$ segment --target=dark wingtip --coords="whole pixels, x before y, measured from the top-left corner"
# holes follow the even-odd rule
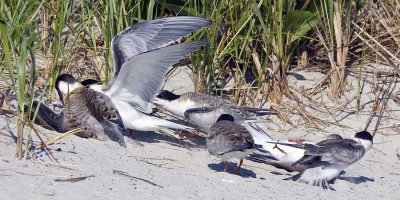
[[[210,19],[204,18],[202,19],[205,19],[206,23],[206,26],[212,25],[214,22]]]
[[[293,176],[289,177],[289,180],[296,181],[298,181],[301,177],[303,173],[301,173],[303,172],[299,173]]]
[[[127,146],[124,140],[125,139],[122,139],[118,141],[118,144],[123,147],[126,148],[127,148]]]

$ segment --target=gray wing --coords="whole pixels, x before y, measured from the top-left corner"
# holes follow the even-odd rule
[[[329,162],[329,163],[349,165],[354,163],[361,159],[365,152],[365,148],[360,144],[353,140],[349,139],[334,139],[329,142],[325,142],[324,146],[320,146],[309,144],[305,144],[305,155],[313,156],[317,156],[321,158],[321,161]]]
[[[139,110],[146,113],[152,113],[151,101],[155,94],[159,91],[167,73],[171,66],[175,64],[192,52],[205,45],[206,41],[193,41],[169,46],[146,53],[141,54],[131,58],[122,65],[121,72],[109,90],[106,92],[107,96],[113,97],[113,102],[118,101],[126,102],[135,107]]]
[[[182,16],[171,17],[138,23],[131,27],[129,27],[115,36],[112,41],[112,47],[114,58],[114,75],[112,80],[115,80],[119,73],[123,63],[132,57],[142,53],[150,51],[167,46],[188,35],[192,32],[211,24],[210,20],[198,17]]]
[[[232,151],[239,151],[244,150],[249,148],[253,148],[254,144],[253,139],[250,134],[245,127],[239,125],[233,122],[227,121],[220,121],[213,125],[210,130],[210,134],[207,140],[207,148],[211,155],[220,155]]]
[[[67,132],[68,130],[67,120],[66,119],[63,111],[57,113],[53,111],[45,104],[37,100],[33,100],[32,105],[31,116],[31,120],[37,108],[38,109],[34,123],[35,123],[42,126],[42,127],[62,133]],[[28,108],[24,109],[28,111]]]
[[[331,143],[334,139],[335,141],[339,140],[344,139],[343,137],[338,134],[331,134],[325,137],[328,138],[317,143],[316,144],[320,146],[321,146]]]

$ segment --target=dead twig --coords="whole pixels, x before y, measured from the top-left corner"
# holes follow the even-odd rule
[[[396,102],[398,102],[399,105],[400,103],[400,96],[398,96],[394,95],[390,97]],[[371,84],[375,84],[373,82],[366,79],[365,80],[366,82]],[[377,85],[378,90],[379,89],[382,89],[382,87]]]
[[[90,175],[88,176],[77,177],[71,178],[58,178],[54,180],[57,182],[76,182],[84,180],[90,177],[95,177],[94,175]]]
[[[383,93],[381,102],[382,106],[382,109],[381,107],[380,111],[375,127],[373,132],[373,136],[374,136],[379,126],[384,112],[385,112],[387,104],[393,92],[396,87],[396,82],[390,92],[389,91],[391,86],[393,82],[392,80],[389,85],[386,91]],[[386,98],[383,97],[386,96]],[[392,79],[393,81],[393,78]],[[386,94],[388,95],[385,95]]]
[[[48,151],[49,155],[53,158],[56,163],[59,163],[57,159],[54,156],[51,151],[51,150],[41,137],[40,135],[30,120],[25,120],[29,123],[28,124],[33,131],[37,136],[41,142],[42,145],[44,145],[45,149]]]
[[[142,178],[136,177],[130,175],[125,172],[117,170],[113,170],[113,173],[119,175],[121,175],[134,180],[139,180],[149,184],[155,186],[162,188],[164,187],[162,186],[161,186],[150,181]]]
[[[76,129],[63,133],[52,138],[43,143],[42,143],[34,148],[37,150],[43,147],[43,146],[52,144],[59,140],[61,140],[61,139],[73,134],[77,133],[85,129],[81,128],[77,128],[79,129]]]
[[[379,92],[377,96],[377,98],[374,103],[373,109],[371,110],[371,114],[369,118],[366,123],[364,130],[367,130],[371,122],[373,117],[376,116],[376,112],[378,109],[379,104],[382,107],[379,109],[379,113],[377,121],[374,129],[372,135],[373,133],[373,137],[377,131],[381,121],[383,117],[384,112],[386,111],[386,107],[388,102],[391,97],[392,94],[396,87],[396,82],[392,80],[394,80],[394,78],[392,78],[389,84],[386,88],[382,87],[379,87]]]

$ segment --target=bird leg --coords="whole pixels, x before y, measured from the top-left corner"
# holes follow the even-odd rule
[[[239,164],[239,165],[235,170],[234,172],[237,174],[241,173],[240,172],[241,167],[243,163],[243,159],[241,157]]]
[[[277,142],[273,148],[274,150],[276,148],[277,149],[282,152],[282,153],[287,154],[283,149],[279,148],[277,144],[279,141],[277,141]]]
[[[227,161],[223,161],[224,163],[224,172],[226,172],[228,167],[228,162]]]

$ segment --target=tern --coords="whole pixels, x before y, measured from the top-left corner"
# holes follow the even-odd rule
[[[256,120],[258,116],[267,114],[271,112],[264,109],[260,109],[242,106],[233,105],[228,101],[216,96],[193,92],[189,92],[179,95],[177,95],[167,90],[163,90],[154,98],[153,103],[158,106],[179,117],[184,119],[190,123],[196,125],[201,132],[209,133],[212,125],[216,123],[219,116],[226,114],[232,115],[236,123],[241,124],[249,120]]]
[[[285,180],[290,180],[302,182],[309,184],[310,183],[316,186],[322,186],[323,189],[329,189],[333,190],[335,189],[329,185],[333,184],[341,172],[348,167],[360,160],[368,150],[372,148],[373,142],[373,136],[367,131],[356,132],[353,138],[344,139],[337,135],[332,135],[327,139],[314,144],[307,143],[275,142],[277,144],[303,150],[303,157],[292,163],[279,163],[284,168],[288,168],[299,172],[301,172]],[[273,142],[266,142],[271,144],[275,143]],[[286,154],[290,154],[288,151]]]
[[[260,145],[255,144],[251,134],[247,130],[246,128],[234,122],[234,116],[227,114],[222,114],[217,120],[217,122],[211,127],[210,132],[206,140],[208,152],[213,155],[221,156],[224,163],[224,172],[227,170],[228,164],[227,162],[233,158],[240,159],[239,165],[235,171],[236,173],[240,173],[240,168],[243,163],[243,158],[254,151],[256,147],[260,147]]]
[[[117,110],[109,98],[103,94],[88,88],[83,87],[71,74],[62,74],[56,78],[55,86],[60,99],[63,105],[63,109],[59,112],[54,112],[42,102],[35,100],[32,105],[33,109],[32,112],[38,108],[37,119],[35,122],[40,124],[46,128],[52,129],[61,132],[66,132],[70,130],[81,128],[84,129],[74,134],[81,137],[88,138],[97,138],[101,140],[107,140],[109,139],[117,142],[122,146],[127,147],[124,140],[125,128]]]
[[[196,130],[193,128],[149,115],[153,112],[153,105],[151,102],[156,93],[159,91],[167,73],[172,66],[206,44],[208,42],[200,40],[171,45],[175,42],[197,30],[205,27],[211,24],[210,20],[198,17],[182,16],[177,16],[142,22],[134,25],[117,34],[113,39],[111,43],[114,59],[114,73],[109,83],[105,85],[92,84],[88,87],[110,98],[118,111],[126,128],[141,131],[153,131],[164,128],[183,130]]]
[[[292,164],[297,161],[303,157],[305,152],[303,144],[306,141],[302,140],[296,140],[292,139],[284,140],[275,140],[261,128],[253,122],[249,122],[244,124],[243,124],[252,135],[256,143],[262,145],[262,148],[257,148],[257,151],[248,156],[248,159],[253,161],[271,165],[278,168],[283,169],[290,172],[296,171],[300,172],[304,169]],[[327,135],[327,139],[342,139],[341,135],[335,134]],[[282,146],[282,143],[287,144]]]

